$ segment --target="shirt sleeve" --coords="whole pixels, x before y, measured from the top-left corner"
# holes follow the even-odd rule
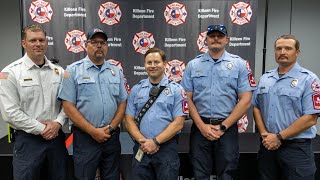
[[[76,104],[76,97],[77,93],[76,92],[75,75],[74,67],[67,67],[67,68],[64,73],[63,78],[59,91],[58,98],[61,100],[65,100],[74,104]]]
[[[186,69],[185,69],[182,80],[181,81],[181,85],[184,89],[185,90],[191,92],[193,91],[193,85],[191,77],[191,72],[192,66],[191,68],[191,63],[189,62]]]
[[[19,92],[17,86],[17,80],[14,76],[13,72],[8,70],[8,71],[4,72],[8,75],[6,78],[2,78],[0,79],[1,83],[0,90],[0,107],[2,116],[5,122],[7,122],[13,126],[17,129],[22,130],[28,133],[35,134],[33,135],[38,135],[45,129],[45,125],[40,122],[37,120],[30,117],[24,112],[21,110],[20,103]]]
[[[320,114],[320,92],[319,92],[315,89],[315,85],[318,84],[317,86],[319,86],[319,79],[311,78],[309,79],[308,79],[305,85],[305,90],[303,94],[302,101],[302,108],[303,114]]]
[[[188,106],[186,98],[186,95],[184,90],[181,86],[177,86],[175,89],[174,98],[174,105],[172,114],[173,118],[175,118],[179,116],[187,116],[188,114]]]
[[[126,110],[126,114],[131,116],[135,117],[136,112],[137,110],[134,104],[134,100],[137,90],[137,85],[132,88],[127,100]]]
[[[251,72],[251,71],[247,66],[244,60],[241,60],[239,72],[238,85],[238,91],[236,92],[240,93],[245,92],[252,91],[256,89],[256,84],[254,80],[254,78]]]
[[[125,85],[125,82],[123,73],[119,70],[120,74],[119,72],[120,76],[120,86],[119,91],[120,89],[119,95],[119,99],[117,103],[119,104],[125,100],[127,99],[128,95]]]

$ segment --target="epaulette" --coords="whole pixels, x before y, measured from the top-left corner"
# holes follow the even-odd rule
[[[85,62],[82,60],[78,60],[80,61],[77,61],[69,65],[71,67],[77,65],[79,65]]]
[[[275,70],[268,70],[270,71],[266,71],[266,73],[271,73]]]
[[[23,62],[20,58],[20,60],[15,61],[8,65],[8,68],[11,68],[15,66],[19,65]]]
[[[237,55],[233,54],[230,54],[230,57],[235,58],[240,58],[241,60],[241,57]]]
[[[137,84],[141,84],[144,83],[147,79],[143,79]]]
[[[199,54],[201,55],[198,55],[194,58],[199,58],[204,56],[204,54]]]

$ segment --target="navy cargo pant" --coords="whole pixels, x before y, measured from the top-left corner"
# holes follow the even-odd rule
[[[145,153],[140,163],[135,158],[136,154],[140,145],[136,142],[133,149],[134,155],[133,153],[132,166],[132,179],[135,180],[177,180],[179,173],[180,161],[177,150],[177,142],[175,138],[174,138],[161,145],[159,151],[153,155],[149,155]]]
[[[260,148],[258,155],[258,162],[259,168],[260,180],[314,180],[314,177],[316,169],[313,151],[312,150],[312,144],[310,139],[305,142],[297,142],[290,140],[283,142],[279,149],[275,150],[267,150],[261,143]]]
[[[73,147],[73,155],[75,174],[76,179],[81,180],[94,180],[96,175],[97,168],[99,167],[101,180],[120,180],[120,161],[121,147],[119,139],[120,131],[121,130],[117,127],[115,132],[106,142],[100,143],[96,141],[89,135],[78,128],[74,126],[73,129],[74,138]]]
[[[194,176],[197,180],[209,180],[212,170],[213,164],[215,165],[216,169],[217,176],[219,180],[228,180],[237,179],[237,173],[239,158],[238,128],[236,123],[230,127],[219,140],[214,141],[210,141],[205,138],[194,123],[191,128],[190,147],[190,160],[192,164]]]
[[[41,135],[37,135],[29,134],[23,131],[16,131],[13,156],[13,175],[15,180],[40,180],[41,168],[44,167],[48,167],[48,177],[45,179],[52,180],[67,180],[68,169],[67,160],[68,153],[65,144],[65,134],[60,130],[58,136],[54,139],[49,141],[44,139]]]

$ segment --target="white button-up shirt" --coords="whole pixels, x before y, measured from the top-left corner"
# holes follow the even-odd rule
[[[22,130],[28,133],[38,135],[45,129],[45,125],[41,122],[42,120],[55,121],[59,123],[63,126],[66,120],[66,116],[61,107],[61,101],[57,100],[57,95],[63,76],[63,68],[52,63],[45,57],[45,64],[41,69],[25,54],[22,58],[10,64],[2,70],[0,78],[0,108],[3,119],[10,124],[14,128],[18,130]]]

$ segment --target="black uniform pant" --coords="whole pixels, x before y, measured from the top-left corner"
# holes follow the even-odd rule
[[[312,150],[312,144],[310,139],[304,142],[297,142],[288,140],[290,141],[284,141],[278,150],[267,150],[261,143],[260,148],[258,155],[258,160],[259,168],[260,180],[314,180],[314,177],[316,169],[313,151]]]
[[[236,123],[228,129],[220,139],[214,141],[210,141],[203,136],[198,128],[193,124],[191,129],[190,146],[190,160],[192,165],[194,176],[197,180],[209,180],[212,173],[213,164],[215,165],[216,169],[217,176],[219,180],[231,180],[237,178],[237,171],[239,159],[238,127]]]
[[[67,159],[68,154],[67,150],[65,146],[65,134],[60,130],[58,135],[55,139],[51,140],[46,140],[40,135],[35,135],[29,134],[23,131],[17,131],[15,138],[13,157],[13,175],[15,180],[40,180],[41,169],[45,164],[48,168],[48,177],[45,179],[52,180],[66,180],[68,172]]]
[[[180,161],[179,156],[177,150],[177,142],[175,138],[174,138],[161,145],[159,151],[153,155],[149,155],[145,153],[141,161],[142,162],[136,161],[135,157],[140,145],[136,142],[133,149],[134,155],[133,153],[132,166],[132,179],[135,180],[177,180],[179,173]]]
[[[100,176],[101,180],[120,180],[120,161],[121,147],[119,139],[120,131],[121,130],[117,127],[115,132],[106,142],[100,143],[96,141],[89,135],[78,128],[74,126],[73,131],[73,135],[74,139],[73,144],[73,155],[75,174],[76,179],[83,180],[94,180],[96,175],[97,167],[100,171]]]

